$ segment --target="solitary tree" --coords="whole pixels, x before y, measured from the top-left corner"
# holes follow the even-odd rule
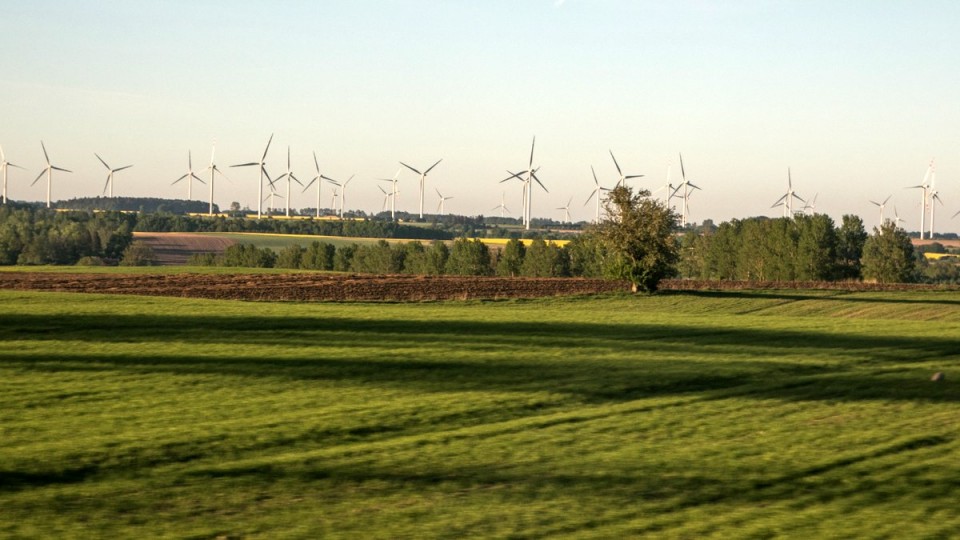
[[[863,253],[861,261],[864,279],[871,279],[881,283],[912,282],[915,278],[915,264],[914,251],[910,238],[903,229],[899,228],[891,221],[887,221],[878,229],[874,229],[875,233],[867,239],[863,247]]]
[[[674,236],[679,216],[661,202],[650,197],[650,191],[640,190],[636,195],[628,186],[619,186],[611,191],[605,205],[605,217],[598,225],[596,230],[608,256],[604,262],[605,273],[610,277],[629,280],[634,291],[640,290],[654,292],[662,279],[675,275],[679,254],[678,243]]]

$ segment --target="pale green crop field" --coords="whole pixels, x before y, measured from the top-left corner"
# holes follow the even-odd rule
[[[49,538],[138,537],[366,538],[481,537],[619,538],[842,537],[950,538],[960,536],[960,390],[960,293],[721,292],[483,302],[332,304],[261,303],[0,291],[0,536]],[[944,384],[928,381],[935,370],[948,374]]]

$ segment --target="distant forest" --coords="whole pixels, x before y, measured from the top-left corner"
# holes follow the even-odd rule
[[[58,209],[79,210],[116,211],[154,213],[172,213],[176,214],[199,213],[207,213],[209,209],[209,203],[195,200],[179,200],[156,198],[117,197],[84,197],[54,202],[52,206]],[[214,203],[214,213],[219,213],[219,207]]]

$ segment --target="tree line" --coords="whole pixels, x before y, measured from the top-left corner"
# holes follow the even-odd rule
[[[11,204],[0,206],[0,265],[76,264],[79,260],[96,264],[101,261],[119,261],[132,240],[132,232],[136,224],[136,215],[116,212],[59,212],[30,205]]]

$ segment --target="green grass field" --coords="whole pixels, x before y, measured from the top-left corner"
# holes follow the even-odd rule
[[[798,537],[947,538],[960,536],[960,386],[960,293],[722,292],[485,302],[341,304],[254,303],[0,291],[0,537],[128,537],[396,538],[401,537]],[[947,372],[945,384],[928,381],[934,371]]]
[[[196,233],[204,235],[230,239],[238,243],[253,244],[260,248],[268,248],[278,251],[292,245],[299,245],[304,248],[316,241],[324,242],[339,247],[347,246],[352,244],[363,245],[373,245],[381,240],[377,238],[308,235],[258,233]],[[383,239],[391,243],[410,242],[414,240],[392,239]],[[430,244],[431,240],[420,240],[425,244]]]

